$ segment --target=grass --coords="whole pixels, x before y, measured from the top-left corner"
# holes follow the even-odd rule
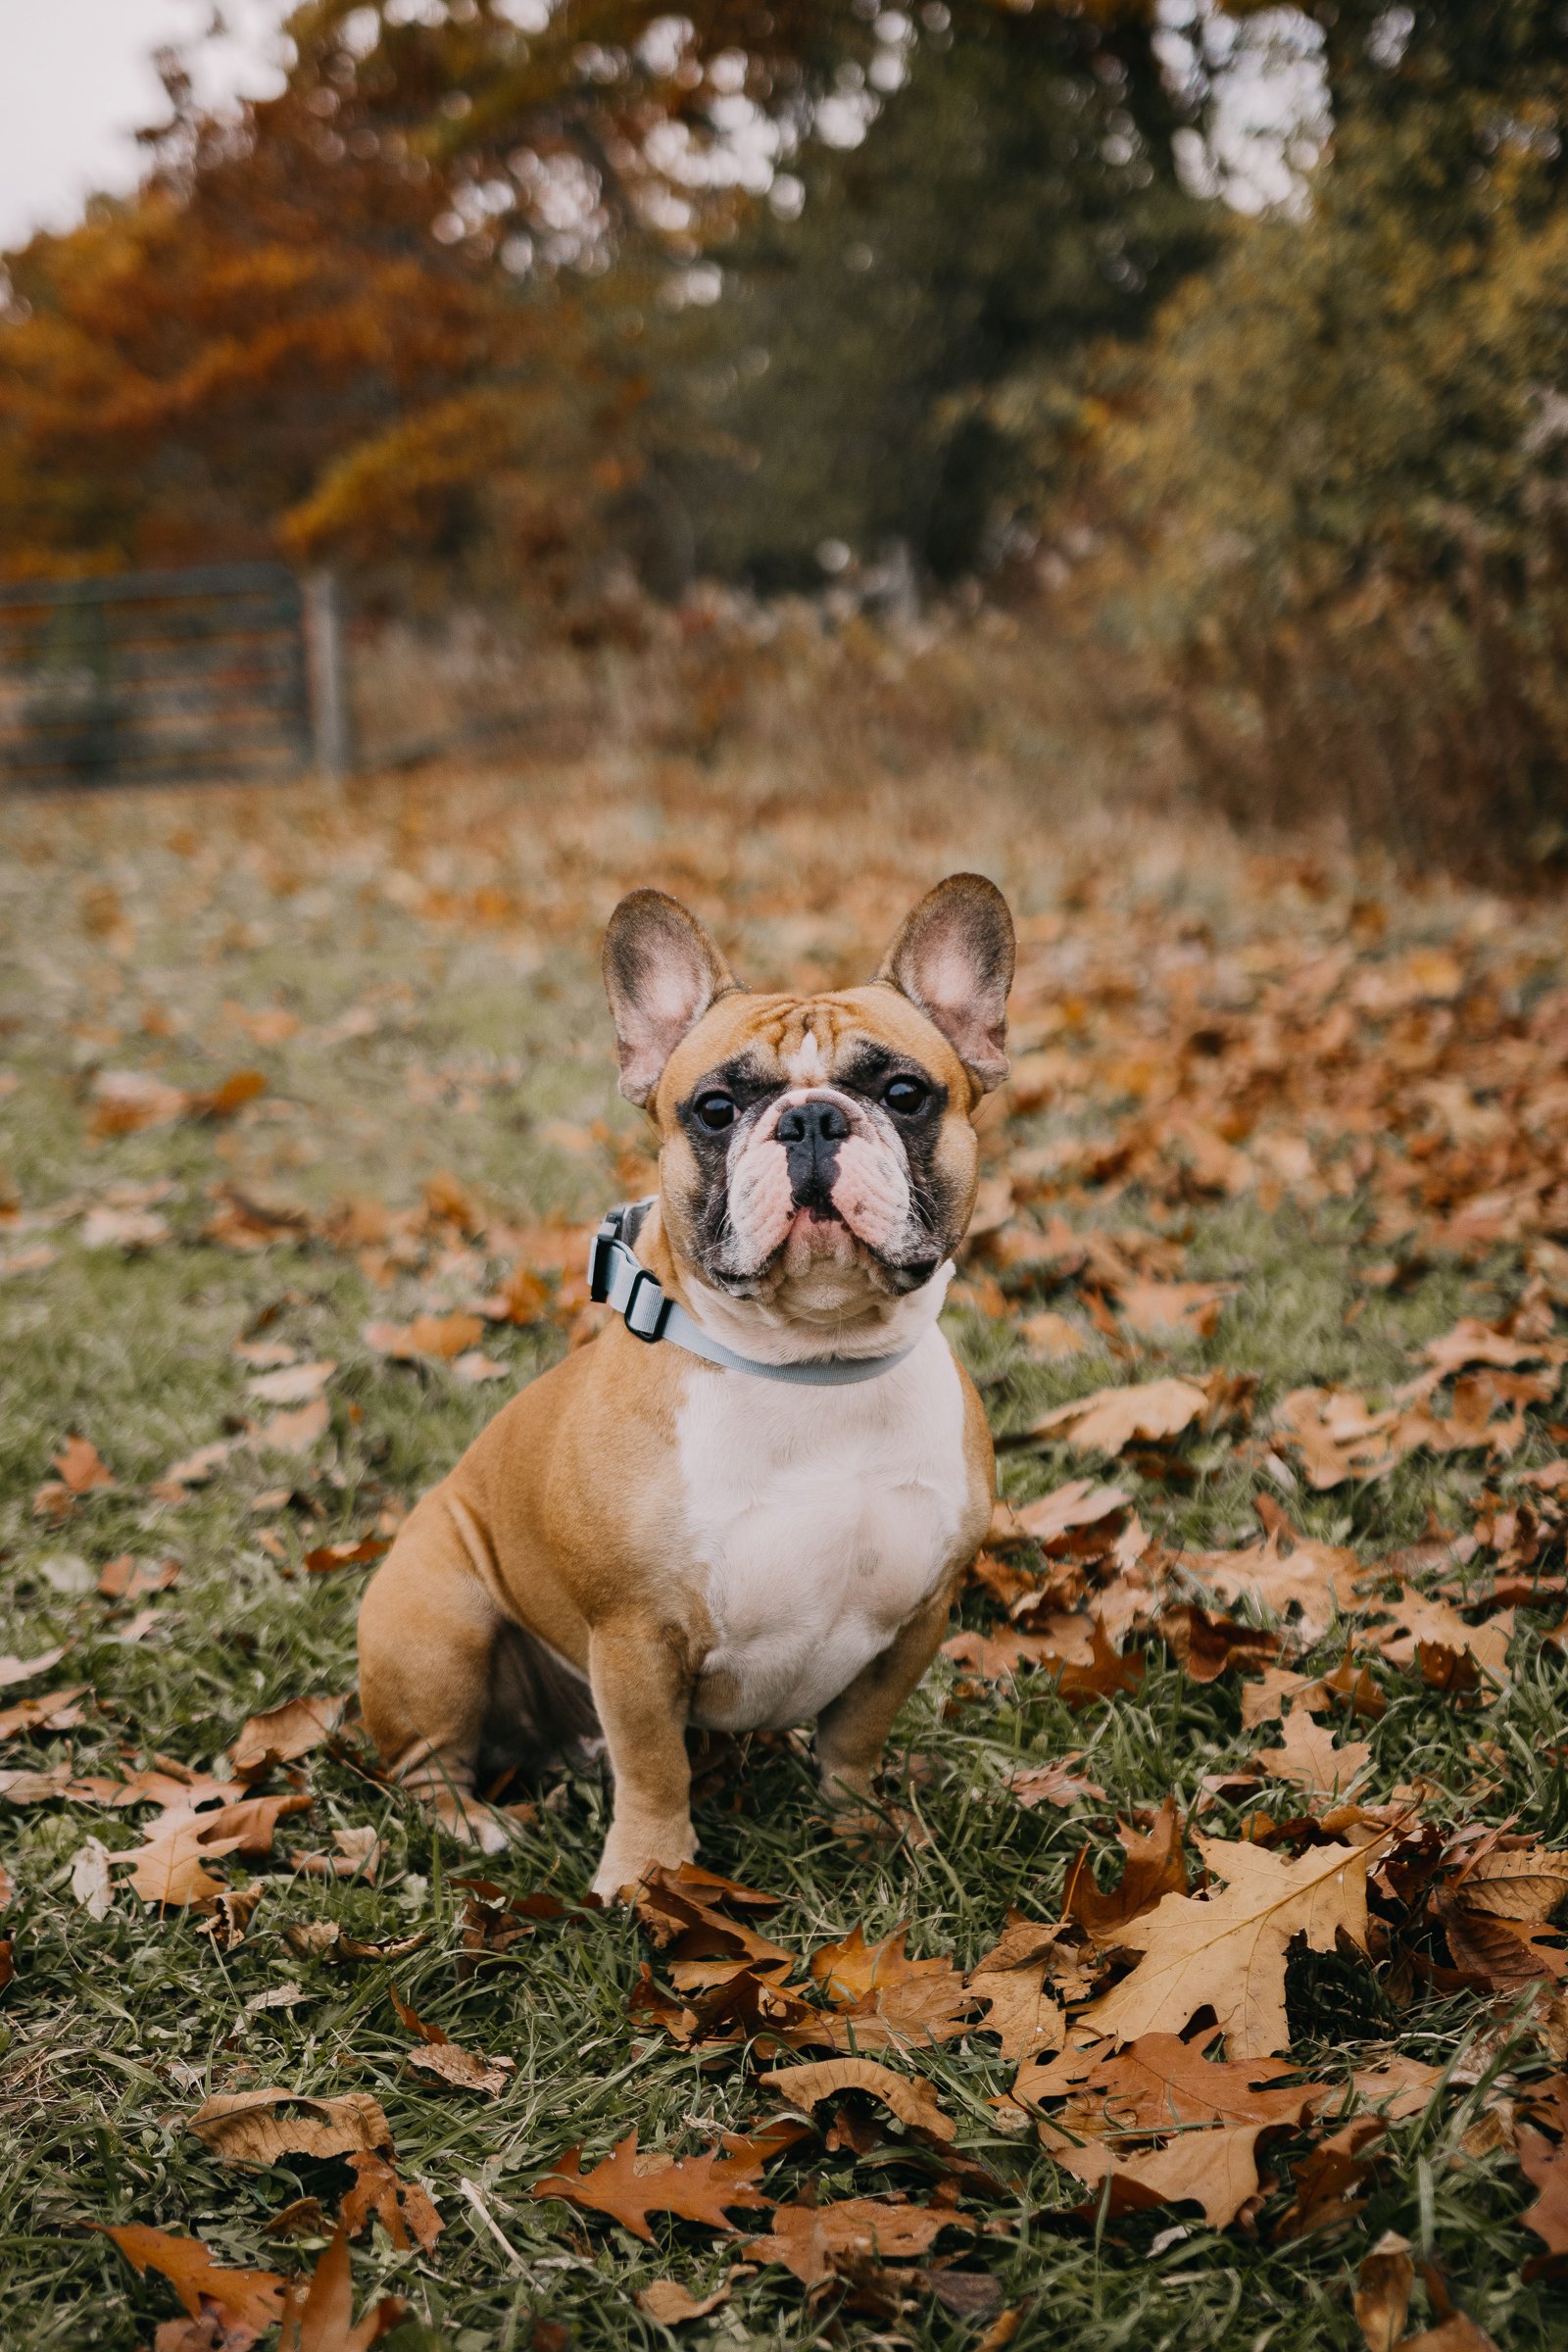
[[[346,1195],[411,1207],[436,1169],[456,1171],[501,1223],[593,1214],[634,1176],[638,1122],[618,1102],[594,963],[598,929],[619,887],[654,878],[690,896],[753,968],[824,979],[862,969],[910,898],[949,863],[982,862],[1008,886],[1037,942],[1135,914],[1139,952],[1229,954],[1259,938],[1331,925],[1321,878],[1251,865],[1221,837],[1144,827],[1135,856],[1061,795],[874,787],[837,816],[777,782],[675,768],[624,782],[589,771],[363,788],[347,806],[223,793],[0,810],[5,983],[0,1160],[24,1222],[0,1231],[0,1257],[47,1245],[54,1261],[0,1278],[0,1527],[9,1648],[74,1645],[58,1673],[95,1694],[79,1731],[18,1740],[2,1761],[105,1770],[161,1753],[212,1768],[253,1711],[303,1691],[350,1688],[359,1572],[301,1574],[306,1548],[363,1533],[444,1472],[508,1390],[376,1357],[360,1337],[365,1320],[462,1302],[507,1267],[449,1229],[382,1284],[320,1233],[246,1252],[203,1240],[217,1185],[324,1212]],[[136,2221],[198,2233],[224,2263],[289,2268],[266,2223],[294,2197],[342,2193],[339,2164],[222,2167],[184,2129],[206,2092],[253,2083],[374,2091],[393,2123],[399,2168],[436,2197],[446,2230],[429,2258],[368,2236],[355,2247],[356,2299],[396,2290],[413,2308],[398,2352],[522,2352],[555,2322],[584,2348],[671,2342],[633,2298],[655,2277],[716,2285],[737,2242],[659,2221],[654,2247],[527,2191],[569,2144],[597,2160],[635,2123],[644,2147],[696,2148],[764,2113],[739,2053],[669,2048],[627,2018],[646,1941],[628,1914],[570,1915],[464,1975],[455,1852],[368,1774],[352,1746],[309,1764],[316,1809],[295,1848],[369,1824],[382,1841],[375,1885],[254,1868],[266,1890],[244,1941],[222,1953],[189,1914],[148,1912],[124,1889],[97,1922],[72,1896],[72,1862],[89,1835],[122,1851],[137,1840],[125,1816],[64,1803],[4,1809],[18,1972],[0,2007],[0,2340],[13,2352],[145,2345],[175,2305],[86,2226]],[[1281,2242],[1282,2184],[1250,2230],[1209,2231],[1191,2208],[1077,2220],[1080,2189],[991,2105],[1012,2074],[981,2037],[920,2056],[971,2154],[1006,2183],[957,2264],[994,2275],[1022,2347],[1254,2352],[1360,2345],[1348,2293],[1358,2259],[1386,2229],[1403,2233],[1496,2343],[1527,2352],[1564,2340],[1563,2289],[1521,2278],[1530,2192],[1507,2146],[1465,2152],[1497,2082],[1548,2068],[1505,2003],[1422,1989],[1401,2008],[1375,1973],[1330,1955],[1292,1962],[1295,2055],[1337,2082],[1394,2048],[1448,2070],[1428,2108],[1395,2127],[1359,2209],[1338,2231]],[[1113,1876],[1113,1822],[1246,1757],[1235,1681],[1191,1685],[1156,1641],[1138,1696],[1071,1716],[1047,1678],[954,1702],[952,1668],[939,1665],[900,1724],[906,1801],[930,1835],[865,1860],[826,1831],[803,1760],[785,1741],[759,1742],[698,1817],[704,1863],[784,1897],[771,1932],[795,1946],[911,1922],[911,1950],[976,1960],[1016,1907],[1054,1917],[1065,1863],[1088,1842]],[[1524,1287],[1520,1245],[1466,1264],[1441,1252],[1401,1290],[1367,1293],[1369,1202],[1198,1199],[1179,1219],[1190,1275],[1239,1275],[1242,1291],[1212,1339],[1173,1345],[1156,1368],[1242,1367],[1260,1376],[1260,1407],[1308,1379],[1384,1391],[1458,1313],[1498,1313]],[[1452,1791],[1451,1815],[1568,1836],[1563,1664],[1531,1637],[1483,1727],[1504,1759],[1478,1795],[1470,1718],[1413,1677],[1386,1677],[1390,1706],[1370,1735],[1378,1788],[1420,1771]],[[751,2275],[691,2339],[715,2346],[974,2345],[984,2328],[915,2287],[902,2315],[814,2302],[779,2268]],[[244,1425],[250,1409],[234,1341],[255,1330],[335,1363],[329,1438],[304,1460],[245,1446],[177,1505],[147,1492],[172,1461]],[[1308,1532],[1378,1553],[1474,1514],[1475,1458],[1412,1456],[1392,1477],[1291,1504]],[[1245,1541],[1261,1473],[1247,1446],[1199,1440],[1185,1488],[1119,1468],[1151,1528],[1198,1546]],[[262,1069],[270,1091],[227,1125],[186,1120],[103,1142],[89,1132],[92,1073],[128,1066],[208,1088],[238,1065]],[[1008,1318],[956,1310],[950,1325],[1001,1426],[1126,1373],[1096,1347],[1065,1364],[1029,1363]],[[561,1779],[497,1873],[512,1887],[579,1892],[591,1875],[606,1800],[598,1781]],[[427,2086],[407,2072],[388,1973],[419,2013],[516,2070],[494,2102]],[[932,2158],[895,2137],[863,2157],[808,2143],[777,2174],[828,2196],[934,2185]],[[1082,1747],[1107,1800],[1024,1813],[1004,1793],[1008,1765]],[[52,1530],[31,1499],[69,1431],[91,1438],[118,1479]],[[93,1590],[101,1566],[122,1551],[182,1565],[139,1640]],[[426,1942],[396,1968],[301,1957],[283,1928],[327,1919],[368,1939],[422,1929]],[[1488,902],[1388,893],[1392,941],[1498,929]],[[71,1201],[150,1204],[172,1236],[144,1251],[86,1247]],[[1171,1232],[1171,1212],[1138,1187],[1062,1189],[1071,1220]],[[496,1326],[483,1342],[521,1382],[561,1350],[561,1334]],[[1006,1492],[1024,1500],[1082,1469],[1062,1449],[1005,1456]],[[1010,1148],[1072,1144],[1109,1105],[1017,1121]],[[300,1027],[261,1045],[233,1016],[283,1004]],[[1514,937],[1538,980],[1556,948]],[[1221,1802],[1203,1828],[1236,1835],[1244,1814]],[[1072,1303],[1048,1284],[1012,1303]],[[1514,1468],[1554,1450],[1538,1429]],[[248,2006],[293,1983],[294,2006]]]

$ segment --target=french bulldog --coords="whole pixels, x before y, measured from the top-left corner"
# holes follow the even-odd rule
[[[617,1227],[638,1302],[516,1395],[409,1516],[364,1596],[359,1625],[361,1703],[384,1763],[458,1837],[496,1851],[508,1831],[474,1793],[494,1771],[600,1740],[613,1779],[612,1818],[592,1887],[606,1900],[695,1855],[686,1731],[814,1726],[816,1769],[831,1807],[863,1808],[895,1716],[939,1648],[954,1592],[988,1529],[995,1486],[992,1447],[981,1404],[937,1321],[977,1189],[976,1107],[1005,1074],[1005,1011],[1015,950],[1006,903],[987,879],[960,873],[941,883],[906,916],[870,984],[809,996],[744,989],[700,922],[662,892],[639,889],[614,908],[602,956],[625,1097],[645,1107],[659,1134],[659,1193]]]

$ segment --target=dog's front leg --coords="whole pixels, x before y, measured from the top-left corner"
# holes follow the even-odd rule
[[[612,1819],[592,1891],[609,1901],[635,1885],[653,1865],[675,1866],[694,1857],[696,1848],[690,1814],[690,1772],[685,1737],[691,1680],[679,1641],[668,1630],[640,1624],[596,1628],[589,1643],[589,1675],[595,1706],[606,1742],[613,1780]]]
[[[869,1801],[886,1740],[901,1706],[924,1675],[939,1647],[951,1613],[952,1582],[947,1579],[921,1610],[903,1627],[891,1644],[875,1656],[817,1718],[815,1744],[821,1790],[830,1808],[841,1813]]]

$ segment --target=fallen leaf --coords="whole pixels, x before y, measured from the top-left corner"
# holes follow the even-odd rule
[[[89,1686],[78,1684],[16,1702],[0,1712],[0,1741],[9,1741],[20,1735],[40,1731],[58,1732],[74,1728],[82,1722],[84,1713],[77,1702],[89,1691]]]
[[[423,2020],[401,1997],[395,1986],[389,1986],[389,1996],[404,2027],[417,2036],[417,2046],[406,2054],[406,2064],[457,2087],[496,2097],[506,2086],[515,2062],[509,2058],[490,2059],[467,2050],[453,2042],[440,2028]]]
[[[1257,1762],[1276,1779],[1290,1780],[1313,1795],[1343,1795],[1368,1767],[1372,1751],[1367,1743],[1356,1741],[1337,1743],[1327,1726],[1314,1720],[1309,1710],[1297,1703],[1285,1717],[1282,1744],[1258,1751]]]
[[[1353,1551],[1299,1537],[1281,1516],[1275,1518],[1263,1542],[1239,1551],[1180,1554],[1180,1567],[1231,1604],[1247,1602],[1286,1619],[1293,1609],[1299,1611],[1298,1631],[1303,1643],[1313,1643],[1327,1629],[1336,1613],[1348,1613],[1360,1606],[1356,1582],[1367,1574]]]
[[[325,1573],[346,1567],[371,1564],[381,1558],[389,1548],[390,1539],[373,1535],[356,1541],[347,1541],[317,1547],[305,1553],[304,1564],[307,1571],[314,1574]]]
[[[302,2301],[297,2296],[297,2281],[285,2281],[282,2328],[277,2352],[364,2352],[400,2324],[408,2308],[398,2297],[383,2297],[352,2325],[352,2281],[346,2230],[341,2225],[319,2261]]]
[[[94,1921],[101,1921],[108,1915],[113,1903],[113,1886],[110,1872],[111,1855],[108,1848],[97,1838],[89,1837],[77,1850],[73,1861],[71,1884],[73,1898]]]
[[[268,1091],[269,1082],[263,1073],[248,1068],[229,1073],[215,1089],[194,1091],[186,1097],[184,1107],[189,1115],[219,1120],[233,1116],[239,1109]]]
[[[1089,1335],[1078,1325],[1058,1313],[1043,1310],[1023,1319],[1018,1326],[1018,1336],[1032,1354],[1045,1360],[1067,1358],[1088,1348],[1092,1343]]]
[[[1462,1689],[1484,1675],[1502,1690],[1508,1686],[1506,1656],[1514,1629],[1514,1612],[1507,1609],[1481,1626],[1471,1626],[1448,1602],[1423,1594],[1406,1585],[1394,1600],[1378,1600],[1370,1604],[1380,1616],[1392,1618],[1397,1629],[1396,1637],[1379,1636],[1380,1652],[1391,1665],[1418,1664],[1425,1680],[1445,1689]],[[1458,1671],[1466,1659],[1474,1662],[1467,1679]]]
[[[1179,1282],[1148,1282],[1129,1284],[1118,1293],[1115,1309],[1121,1321],[1134,1332],[1152,1337],[1181,1336],[1208,1337],[1213,1333],[1226,1301],[1235,1295],[1237,1285],[1226,1283]]]
[[[151,1210],[139,1208],[120,1208],[101,1203],[83,1217],[79,1232],[80,1245],[87,1250],[118,1248],[129,1250],[149,1249],[170,1241],[171,1230],[166,1220]]]
[[[112,2239],[139,2277],[151,2268],[170,2280],[184,2310],[194,2319],[201,2316],[203,2302],[209,2302],[237,2327],[251,2328],[257,2337],[276,2325],[282,2315],[284,2282],[280,2275],[265,2271],[229,2270],[217,2265],[206,2247],[197,2238],[177,2236],[141,2224],[117,2227],[91,2225]]]
[[[26,1681],[58,1664],[67,1653],[67,1644],[59,1644],[25,1661],[13,1654],[0,1657],[0,1690]]]
[[[1010,1631],[993,1635],[968,1630],[947,1640],[941,1653],[990,1681],[1011,1680],[1022,1666],[1054,1674],[1059,1694],[1074,1712],[1100,1699],[1138,1690],[1145,1670],[1141,1655],[1117,1652],[1100,1616],[1065,1615],[1053,1620],[1050,1632],[1033,1634]]]
[[[214,1442],[171,1465],[150,1490],[156,1499],[173,1503],[181,1501],[190,1490],[208,1483],[220,1466],[230,1457],[239,1441],[228,1439]]]
[[[1110,2214],[1168,2204],[1199,2203],[1210,2228],[1226,2228],[1257,2196],[1260,2185],[1257,2152],[1263,2127],[1253,2124],[1227,2124],[1183,2132],[1162,2145],[1151,2146],[1095,2139],[1076,2141],[1043,2119],[1039,2134],[1048,2155],[1098,2192],[1083,2212],[1098,2212],[1108,2180]]]
[[[844,1940],[819,1947],[809,1958],[807,1971],[830,2003],[843,2008],[854,2006],[875,1988],[899,1983],[917,1976],[946,1973],[951,1964],[942,1960],[911,1961],[905,1952],[907,1929],[902,1928],[873,1945],[865,1944],[862,1928],[858,1925]]]
[[[805,2108],[851,2090],[859,2090],[879,2100],[901,2123],[921,2135],[944,2143],[954,2139],[957,2127],[940,2107],[935,2087],[923,2079],[899,2077],[873,2061],[855,2058],[837,2058],[768,2073],[760,2078],[759,2086],[796,2107]]]
[[[253,1442],[263,1449],[296,1455],[311,1451],[330,1426],[330,1408],[326,1397],[318,1397],[295,1409],[280,1410],[253,1431]]]
[[[918,2258],[926,2254],[943,2228],[973,2229],[973,2224],[952,2209],[858,2196],[820,2205],[798,2203],[777,2206],[767,2234],[749,2240],[745,2251],[755,2262],[782,2264],[807,2287],[815,2287],[833,2275],[836,2256],[855,2256],[882,2261]]]
[[[348,2236],[357,2237],[374,2218],[380,2221],[395,2250],[405,2251],[416,2241],[423,2252],[430,2253],[444,2226],[427,2192],[419,2182],[403,2180],[389,2160],[372,2150],[363,2150],[348,2157],[356,2181],[341,2201],[340,2220]]]
[[[337,1369],[337,1364],[329,1359],[294,1364],[253,1376],[247,1383],[248,1394],[259,1401],[279,1405],[299,1404],[318,1397],[326,1382]]]
[[[1193,1603],[1174,1603],[1161,1609],[1154,1623],[1189,1678],[1200,1683],[1211,1683],[1230,1670],[1255,1671],[1270,1664],[1279,1654],[1282,1636],[1271,1631],[1214,1615]]]
[[[1526,2279],[1544,2276],[1560,2278],[1568,2261],[1568,2143],[1551,2141],[1541,2132],[1525,2127],[1517,2134],[1517,2151],[1521,2170],[1538,2193],[1535,2200],[1520,2217],[1523,2225],[1544,2241],[1546,2252],[1532,2258],[1523,2268]]]
[[[673,2327],[707,2317],[723,2306],[731,2296],[736,2270],[732,2269],[718,2286],[702,2298],[695,2297],[675,2279],[661,2278],[638,2290],[635,2298],[640,2309],[661,2326]]]
[[[1063,1441],[1079,1450],[1117,1453],[1135,1442],[1161,1443],[1184,1432],[1209,1409],[1207,1392],[1191,1382],[1168,1378],[1120,1388],[1104,1389],[1038,1416],[1024,1435],[1030,1440]]]
[[[1364,2210],[1365,2198],[1358,2193],[1367,2183],[1371,2166],[1363,2153],[1384,2135],[1386,2118],[1357,2116],[1312,2149],[1293,2169],[1294,2198],[1275,2226],[1275,2237],[1288,2242],[1342,2226]]]
[[[346,1879],[360,1877],[366,1884],[374,1885],[380,1852],[380,1840],[372,1826],[333,1830],[334,1853],[318,1851],[293,1855],[290,1867],[302,1875]]]
[[[1568,1851],[1545,1848],[1524,1839],[1482,1853],[1433,1895],[1430,1908],[1443,1927],[1455,1965],[1495,1990],[1514,1990],[1541,1977],[1568,1977],[1568,1955],[1547,1924],[1568,1895]]]
[[[421,1358],[450,1362],[470,1350],[483,1336],[484,1324],[478,1316],[465,1312],[454,1312],[445,1316],[419,1315],[404,1327],[385,1321],[366,1324],[362,1335],[371,1350],[397,1360],[410,1361]]]
[[[124,1602],[170,1590],[179,1579],[181,1571],[178,1561],[166,1558],[152,1567],[143,1567],[130,1553],[124,1553],[108,1563],[98,1578],[96,1589],[101,1596],[112,1601]]]
[[[987,2014],[976,2030],[998,2034],[1003,2058],[1024,2061],[1060,2045],[1064,2030],[1063,2010],[1044,1991],[1058,1931],[1019,1917],[1012,1917],[997,1945],[977,1962],[967,1981],[971,1995],[986,2002]]]
[[[1394,2352],[1403,2333],[1414,2278],[1411,2242],[1391,2230],[1380,2237],[1360,2262],[1353,2301],[1355,2315],[1369,2352]]]
[[[118,1483],[90,1442],[73,1434],[51,1459],[60,1476],[43,1484],[35,1493],[32,1503],[33,1515],[58,1521],[69,1515],[85,1494],[114,1490]]]
[[[292,1949],[302,1958],[321,1959],[334,1966],[339,1959],[385,1962],[399,1960],[423,1947],[429,1939],[427,1931],[421,1929],[408,1936],[381,1940],[365,1940],[346,1936],[336,1921],[281,1922],[279,1931]]]
[[[276,2009],[290,2009],[314,1997],[297,1982],[290,1981],[248,1997],[243,2004],[247,2014],[264,2014]]]
[[[1397,2352],[1500,2352],[1495,2340],[1466,2314],[1454,2312],[1432,2328],[1402,2339]]]
[[[1114,1518],[1132,1503],[1132,1495],[1119,1488],[1095,1484],[1091,1479],[1072,1481],[1046,1496],[1011,1513],[1011,1527],[1046,1547],[1070,1531],[1097,1526]]]
[[[1547,1921],[1568,1897],[1568,1848],[1553,1849],[1526,1841],[1516,1846],[1484,1855],[1462,1873],[1456,1886],[1467,1907],[1506,1918],[1529,1921]]]
[[[1256,2059],[1288,2046],[1289,2034],[1285,2003],[1285,1963],[1288,1946],[1299,1935],[1311,1949],[1333,1950],[1340,1936],[1366,1949],[1366,1873],[1373,1847],[1319,1846],[1291,1861],[1248,1841],[1235,1842],[1198,1838],[1206,1867],[1223,1883],[1222,1890],[1203,1897],[1167,1893],[1152,1911],[1123,1924],[1117,1941],[1142,1955],[1129,1977],[1091,2004],[1080,2021],[1099,2034],[1130,2039],[1152,2032],[1182,2033],[1200,2008],[1212,2007],[1234,2058]]]
[[[216,2159],[227,2163],[269,2166],[287,2156],[331,2157],[371,2150],[390,2144],[391,2130],[384,2112],[371,2093],[355,2091],[324,2097],[303,2094],[284,2088],[266,2088],[209,2097],[186,2126]]]
[[[1084,1798],[1103,1799],[1106,1793],[1103,1788],[1088,1777],[1075,1773],[1072,1768],[1081,1758],[1075,1753],[1049,1765],[1016,1767],[1009,1772],[1005,1785],[1014,1802],[1026,1810],[1033,1810],[1045,1801],[1063,1809]]]
[[[608,2215],[645,2242],[654,2241],[647,2216],[665,2212],[721,2231],[734,2232],[727,2207],[767,2207],[770,2201],[755,2184],[761,2166],[753,2158],[712,2149],[697,2157],[679,2158],[653,2152],[638,2158],[638,2133],[635,2126],[607,2158],[585,2175],[580,2168],[580,2148],[569,2149],[555,2170],[534,2183],[528,2194],[535,2200],[557,2198]]]
[[[248,1796],[210,1811],[169,1809],[152,1828],[146,1844],[113,1857],[114,1866],[129,1865],[131,1886],[144,1902],[161,1906],[184,1906],[213,1899],[223,1891],[222,1884],[206,1869],[208,1862],[235,1853],[256,1856],[270,1854],[278,1818],[307,1809],[312,1801],[305,1791],[293,1791],[263,1797]]]
[[[1184,1894],[1189,1881],[1182,1848],[1180,1821],[1173,1798],[1167,1797],[1147,1833],[1118,1823],[1117,1835],[1126,1856],[1120,1883],[1111,1892],[1102,1892],[1095,1880],[1089,1849],[1083,1850],[1068,1864],[1064,1880],[1063,1916],[1077,1921],[1097,1944],[1107,1946],[1122,1942],[1125,1926],[1155,1907],[1167,1894]]]
[[[185,1114],[188,1099],[185,1090],[170,1085],[147,1072],[104,1069],[94,1074],[90,1091],[97,1105],[88,1123],[88,1132],[98,1138],[109,1139],[172,1122]]]
[[[340,1727],[349,1706],[348,1696],[318,1695],[285,1701],[263,1713],[246,1720],[232,1753],[232,1769],[243,1778],[253,1778],[278,1764],[293,1761],[327,1740]]]

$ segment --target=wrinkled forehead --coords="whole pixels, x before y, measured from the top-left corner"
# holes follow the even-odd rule
[[[917,1068],[949,1091],[956,1104],[966,1104],[968,1089],[961,1063],[937,1028],[895,989],[872,986],[811,997],[738,993],[719,1000],[678,1045],[660,1082],[657,1099],[662,1111],[683,1102],[700,1082],[735,1063],[743,1063],[756,1083],[790,1086],[847,1081],[879,1058],[897,1066]]]

